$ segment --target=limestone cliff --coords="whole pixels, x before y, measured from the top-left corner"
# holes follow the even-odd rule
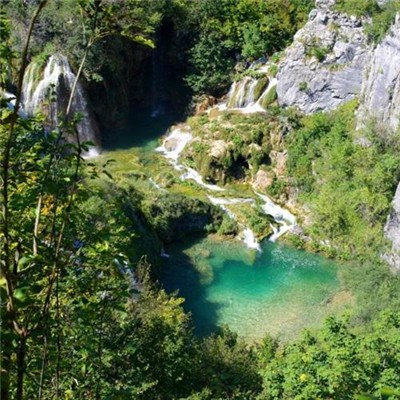
[[[400,183],[399,185],[394,198],[392,210],[388,218],[385,228],[385,236],[390,240],[392,244],[392,248],[389,253],[384,255],[384,258],[394,270],[400,270]]]
[[[400,106],[400,19],[398,15],[396,21],[384,39],[375,49],[371,49],[365,68],[360,100],[360,109],[358,115],[358,122],[361,127],[364,120],[372,118],[387,131],[392,134],[399,128]]]
[[[400,18],[398,14],[394,24],[379,44],[369,43],[365,31],[365,26],[372,21],[366,18],[360,19],[337,12],[334,8],[335,0],[316,0],[316,8],[310,13],[308,23],[295,35],[293,44],[286,50],[284,57],[279,65],[277,91],[278,101],[281,106],[293,106],[305,113],[312,113],[318,111],[328,111],[356,97],[361,101],[357,115],[357,124],[360,129],[367,122],[374,121],[382,135],[391,136],[399,134],[400,116]],[[396,270],[400,270],[400,183],[384,231],[385,235],[392,244],[392,251],[383,258]],[[377,4],[382,5],[386,1],[380,0]]]
[[[279,66],[278,81],[277,87],[278,101],[281,106],[294,106],[306,113],[331,110],[352,99],[360,93],[364,68],[368,59],[370,49],[363,27],[368,20],[342,14],[333,9],[336,0],[316,0],[316,8],[309,14],[309,20],[303,28],[295,35],[293,44],[287,49],[284,58]]]

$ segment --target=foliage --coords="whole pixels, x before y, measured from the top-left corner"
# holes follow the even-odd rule
[[[328,318],[322,331],[315,334],[305,331],[301,339],[293,344],[286,345],[276,351],[264,370],[265,395],[261,398],[270,399],[306,399],[329,398],[352,399],[356,396],[369,395],[375,398],[397,398],[400,382],[398,373],[400,366],[397,355],[400,350],[400,316],[395,313],[386,313],[375,323],[373,331],[367,334],[355,335],[351,330],[346,320],[338,320],[334,318]]]
[[[253,168],[252,173],[256,173],[261,164],[269,163],[269,152],[271,151],[270,130],[277,129],[278,121],[261,114],[246,115],[231,113],[221,114],[217,119],[206,116],[192,117],[189,122],[193,132],[197,139],[189,145],[185,155],[187,160],[194,163],[196,169],[200,171],[202,176],[213,181],[227,182],[232,180],[245,178],[249,173],[249,169]],[[210,155],[214,139],[223,142],[223,151],[215,156]]]
[[[190,52],[189,59],[192,67],[187,78],[188,84],[197,92],[205,91],[216,93],[227,86],[232,79],[234,63],[241,57],[247,60],[253,60],[266,55],[271,55],[285,47],[289,42],[296,31],[304,22],[314,2],[307,0],[298,0],[294,1],[282,0],[253,1],[249,0],[222,0],[217,2],[210,0],[202,0],[194,6],[193,14],[198,18],[198,38]]]
[[[335,6],[338,11],[345,13],[349,15],[353,15],[358,17],[367,16],[371,16],[379,10],[379,7],[376,0],[338,0]]]
[[[373,128],[369,132],[371,145],[366,147],[358,144],[353,135],[354,111],[356,104],[352,102],[329,114],[318,113],[303,119],[301,128],[291,135],[288,141],[288,173],[294,185],[302,190],[302,201],[311,208],[313,215],[313,224],[309,233],[315,238],[328,240],[341,256],[347,258],[357,255],[367,258],[380,252],[382,244],[380,238],[393,195],[400,176],[400,164],[397,154],[398,144],[395,138],[378,137]]]
[[[397,0],[389,0],[379,5],[376,0],[338,0],[335,6],[338,11],[359,17],[367,16],[372,17],[372,22],[365,25],[365,31],[370,41],[378,43],[384,38],[392,24],[394,23],[396,15],[400,10],[400,2]]]
[[[373,42],[377,43],[381,42],[394,22],[397,14],[400,10],[400,2],[397,0],[389,0],[383,4],[380,8],[379,12],[374,15],[373,19],[371,24],[366,25],[365,30],[367,34],[369,39]]]
[[[154,198],[148,198],[143,201],[142,209],[152,227],[163,241],[168,242],[175,240],[180,240],[190,233],[203,233],[209,231],[216,231],[222,221],[222,211],[216,207],[197,199],[193,199],[177,194],[162,194]]]
[[[232,218],[231,218],[226,214],[224,214],[222,222],[218,230],[218,234],[228,236],[236,236],[238,232],[238,225],[237,221]]]

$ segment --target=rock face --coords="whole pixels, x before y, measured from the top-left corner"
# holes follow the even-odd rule
[[[380,44],[376,46],[368,43],[363,27],[369,20],[341,14],[333,10],[336,0],[316,0],[316,8],[310,13],[308,22],[295,36],[293,44],[286,50],[285,56],[279,65],[277,90],[278,102],[281,106],[295,106],[306,114],[318,111],[329,111],[359,95],[360,105],[357,115],[357,125],[361,129],[365,122],[373,120],[382,135],[396,135],[400,126],[400,15],[397,15],[396,21]],[[395,270],[400,270],[400,183],[393,202],[393,207],[384,230],[385,235],[392,243],[391,252],[382,256]],[[377,0],[378,5],[383,5],[388,0]]]
[[[384,255],[384,259],[388,262],[391,267],[397,271],[400,271],[400,185],[399,185],[396,192],[391,213],[390,214],[387,223],[385,227],[385,235],[392,243],[392,248],[390,253]]]
[[[295,35],[293,44],[286,50],[285,57],[279,66],[277,90],[279,105],[284,106],[295,106],[305,113],[311,113],[321,110],[325,111],[333,109],[357,96],[361,90],[364,66],[368,58],[370,48],[363,30],[363,24],[367,20],[362,20],[339,13],[331,9],[336,0],[316,0],[316,8],[310,13],[308,23]]]
[[[361,95],[360,100],[360,109],[358,115],[358,124],[360,128],[364,121],[372,117],[378,125],[383,126],[386,132],[389,129],[391,133],[395,132],[399,126],[400,110],[400,16],[398,15],[395,23],[381,43],[372,51],[365,69]]]

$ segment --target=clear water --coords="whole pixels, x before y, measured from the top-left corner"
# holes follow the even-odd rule
[[[294,338],[304,327],[311,328],[319,325],[328,314],[341,311],[342,303],[336,265],[330,261],[319,256],[281,245],[268,242],[262,244],[262,253],[247,249],[244,244],[238,241],[222,241],[211,238],[188,242],[165,249],[172,257],[163,259],[163,264],[159,276],[160,282],[168,292],[179,291],[179,295],[186,299],[184,306],[192,315],[196,333],[201,336],[210,334],[225,324],[249,341],[260,339],[266,332],[284,339]],[[131,121],[123,129],[109,131],[105,143],[105,156],[118,160],[111,173],[136,171],[139,159],[149,175],[154,174],[161,168],[153,150],[157,147],[159,138],[164,134],[173,121],[170,115],[162,115],[152,119],[150,110],[143,110],[131,116]]]
[[[176,120],[176,116],[169,114],[162,114],[155,117],[151,117],[152,109],[143,109],[131,114],[131,115],[127,124],[119,128],[115,128],[103,132],[103,146],[106,151],[124,150],[132,148],[142,148],[143,150],[152,151],[157,147],[159,138],[165,134],[167,130]]]
[[[267,332],[284,339],[295,337],[304,327],[311,328],[319,325],[328,314],[336,311],[337,303],[334,299],[339,290],[339,284],[337,276],[337,266],[332,262],[320,256],[277,244],[266,242],[262,245],[262,254],[246,249],[243,244],[235,241],[221,242],[209,238],[187,245],[181,245],[168,249],[171,257],[164,260],[159,278],[162,285],[168,292],[179,291],[179,295],[186,299],[184,306],[192,315],[196,333],[201,336],[212,333],[225,324],[241,336],[249,340],[261,339]]]

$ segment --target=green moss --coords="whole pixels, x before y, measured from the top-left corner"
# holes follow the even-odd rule
[[[271,64],[269,68],[268,73],[271,76],[269,77],[274,77],[276,76],[278,72],[278,68],[277,64]]]
[[[277,100],[277,95],[276,86],[274,86],[261,98],[260,103],[260,105],[265,109],[266,109]]]
[[[222,222],[219,229],[218,230],[218,234],[226,236],[236,236],[238,233],[238,222],[231,218],[226,214],[225,214]]]
[[[259,79],[256,86],[254,90],[254,99],[255,101],[258,100],[267,87],[269,83],[269,79],[267,78],[261,78],[263,79]]]

